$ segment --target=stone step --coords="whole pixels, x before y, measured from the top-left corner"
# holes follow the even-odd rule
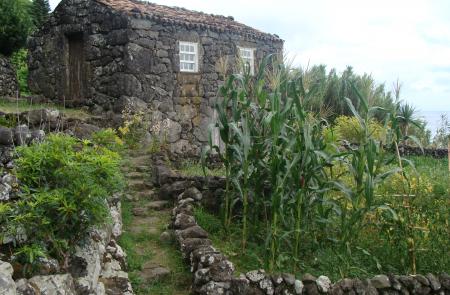
[[[149,183],[143,180],[133,179],[135,180],[132,180],[128,181],[128,187],[133,190],[136,191],[140,191],[147,190],[147,189],[152,187],[153,186]]]
[[[148,262],[143,265],[142,271],[140,273],[140,277],[145,281],[151,282],[158,281],[159,281],[165,278],[170,275],[171,271],[168,269],[160,265],[158,265],[152,262]]]
[[[142,179],[148,176],[148,174],[142,172],[132,171],[127,173],[126,172],[125,176],[130,179]]]
[[[136,165],[138,166],[134,166],[134,171],[139,172],[148,173],[152,171],[150,170],[152,170],[150,166],[144,165]]]
[[[145,164],[150,165],[152,163],[152,159],[151,156],[145,155],[144,156],[134,157],[130,158],[129,161],[130,164],[140,165]]]
[[[143,200],[141,199],[146,199],[150,200],[155,199],[157,195],[156,192],[150,189],[146,189],[148,190],[142,190],[138,192],[136,192],[136,195],[138,199]]]
[[[159,211],[169,207],[170,203],[170,202],[163,200],[157,200],[155,201],[151,201],[144,206],[150,210],[154,210]]]
[[[150,211],[160,211],[165,209],[169,207],[170,203],[167,201],[162,200],[158,200],[156,201],[152,201],[143,205],[141,205],[137,207],[132,208],[132,214],[135,216],[141,216],[139,217],[149,216]]]

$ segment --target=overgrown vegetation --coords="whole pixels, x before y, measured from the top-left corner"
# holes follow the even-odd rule
[[[268,57],[254,77],[247,73],[229,77],[220,91],[221,98],[215,107],[219,117],[216,123],[224,148],[213,145],[211,138],[209,150],[219,154],[225,166],[226,184],[221,216],[224,237],[228,237],[236,246],[236,233],[240,236],[239,258],[258,256],[257,264],[273,271],[320,271],[334,278],[380,272],[413,273],[448,269],[450,262],[431,258],[445,256],[450,248],[447,238],[449,212],[441,209],[442,203],[448,203],[448,178],[445,197],[430,197],[431,192],[418,190],[417,177],[412,162],[399,156],[398,146],[407,141],[420,144],[408,131],[415,122],[409,107],[399,101],[399,91],[395,91],[395,100],[376,100],[372,88],[365,88],[351,77],[343,79],[345,93],[334,97],[343,114],[352,115],[336,120],[339,137],[331,136],[324,130],[333,129],[317,105],[318,97],[324,97],[321,79],[313,79],[308,71],[294,71]],[[398,185],[394,190],[384,191],[386,181],[398,180]],[[338,139],[346,135],[355,145],[342,147]],[[427,217],[432,212],[437,216],[432,223],[426,223]]]
[[[1,237],[14,240],[12,251],[14,260],[25,265],[23,275],[30,275],[34,269],[36,258],[40,256],[57,258],[63,268],[67,268],[69,256],[76,245],[83,241],[90,229],[94,226],[106,223],[110,219],[106,201],[113,193],[121,189],[123,184],[122,175],[119,169],[120,155],[95,142],[79,140],[65,134],[50,134],[43,142],[17,148],[18,157],[16,161],[15,172],[21,183],[22,192],[19,201],[3,205],[0,213],[2,224]]]
[[[28,73],[27,56],[28,52],[27,50],[22,48],[14,53],[12,55],[10,60],[11,62],[14,66],[16,70],[17,74],[17,78],[19,86],[20,94],[25,95],[29,94],[28,81]]]

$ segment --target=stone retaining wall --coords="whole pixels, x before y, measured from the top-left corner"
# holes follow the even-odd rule
[[[291,295],[295,294],[312,295],[328,294],[333,295],[354,294],[363,295],[375,295],[379,294],[388,295],[407,295],[412,294],[423,295],[434,294],[445,295],[450,294],[450,276],[446,274],[435,275],[431,274],[424,275],[378,275],[368,279],[344,279],[334,283],[326,276],[315,277],[307,273],[301,278],[297,278],[293,275],[288,273],[276,274],[269,274],[262,270],[249,271],[245,274],[236,275],[233,263],[222,253],[212,246],[212,242],[208,237],[208,233],[197,224],[194,215],[194,206],[204,202],[205,195],[211,187],[216,192],[223,187],[223,178],[206,178],[202,179],[195,177],[183,178],[164,166],[160,157],[155,159],[155,184],[162,185],[159,196],[175,200],[176,204],[173,210],[173,218],[170,227],[174,232],[175,237],[184,258],[189,265],[193,276],[193,283],[192,290],[194,294],[215,294],[242,295],[246,294],[261,295]]]
[[[399,149],[401,155],[406,156],[428,156],[439,159],[448,157],[448,149],[442,148],[424,148],[422,149],[418,147],[410,146],[400,146]]]
[[[16,97],[19,89],[17,80],[16,71],[13,66],[6,57],[0,55],[0,96],[12,97]]]
[[[0,294],[11,295],[33,295],[46,294],[85,295],[89,294],[104,295],[134,295],[126,270],[126,255],[122,249],[116,242],[122,232],[121,205],[119,195],[115,195],[108,200],[109,207],[112,219],[112,223],[100,229],[93,230],[85,243],[75,249],[75,253],[70,257],[68,273],[62,273],[57,262],[53,259],[43,259],[38,270],[40,274],[28,279],[21,278],[14,280],[14,270],[11,264],[0,260]]]

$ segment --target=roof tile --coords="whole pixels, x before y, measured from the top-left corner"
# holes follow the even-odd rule
[[[236,21],[231,16],[227,17],[219,15],[208,14],[201,12],[194,11],[178,7],[171,7],[142,1],[130,0],[95,0],[98,2],[111,7],[115,10],[124,12],[136,17],[143,15],[157,21],[170,24],[176,24],[183,25],[189,28],[196,28],[209,29],[220,32],[233,32],[245,36],[250,36],[259,39],[264,39],[274,41],[283,42],[277,35],[265,33]]]

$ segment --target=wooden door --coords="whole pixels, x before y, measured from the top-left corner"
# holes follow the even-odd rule
[[[84,100],[85,77],[84,46],[83,37],[82,33],[78,34],[75,34],[68,36],[69,53],[68,62],[68,80],[66,85],[68,86],[67,97],[68,102],[72,104],[77,105],[81,104]]]

